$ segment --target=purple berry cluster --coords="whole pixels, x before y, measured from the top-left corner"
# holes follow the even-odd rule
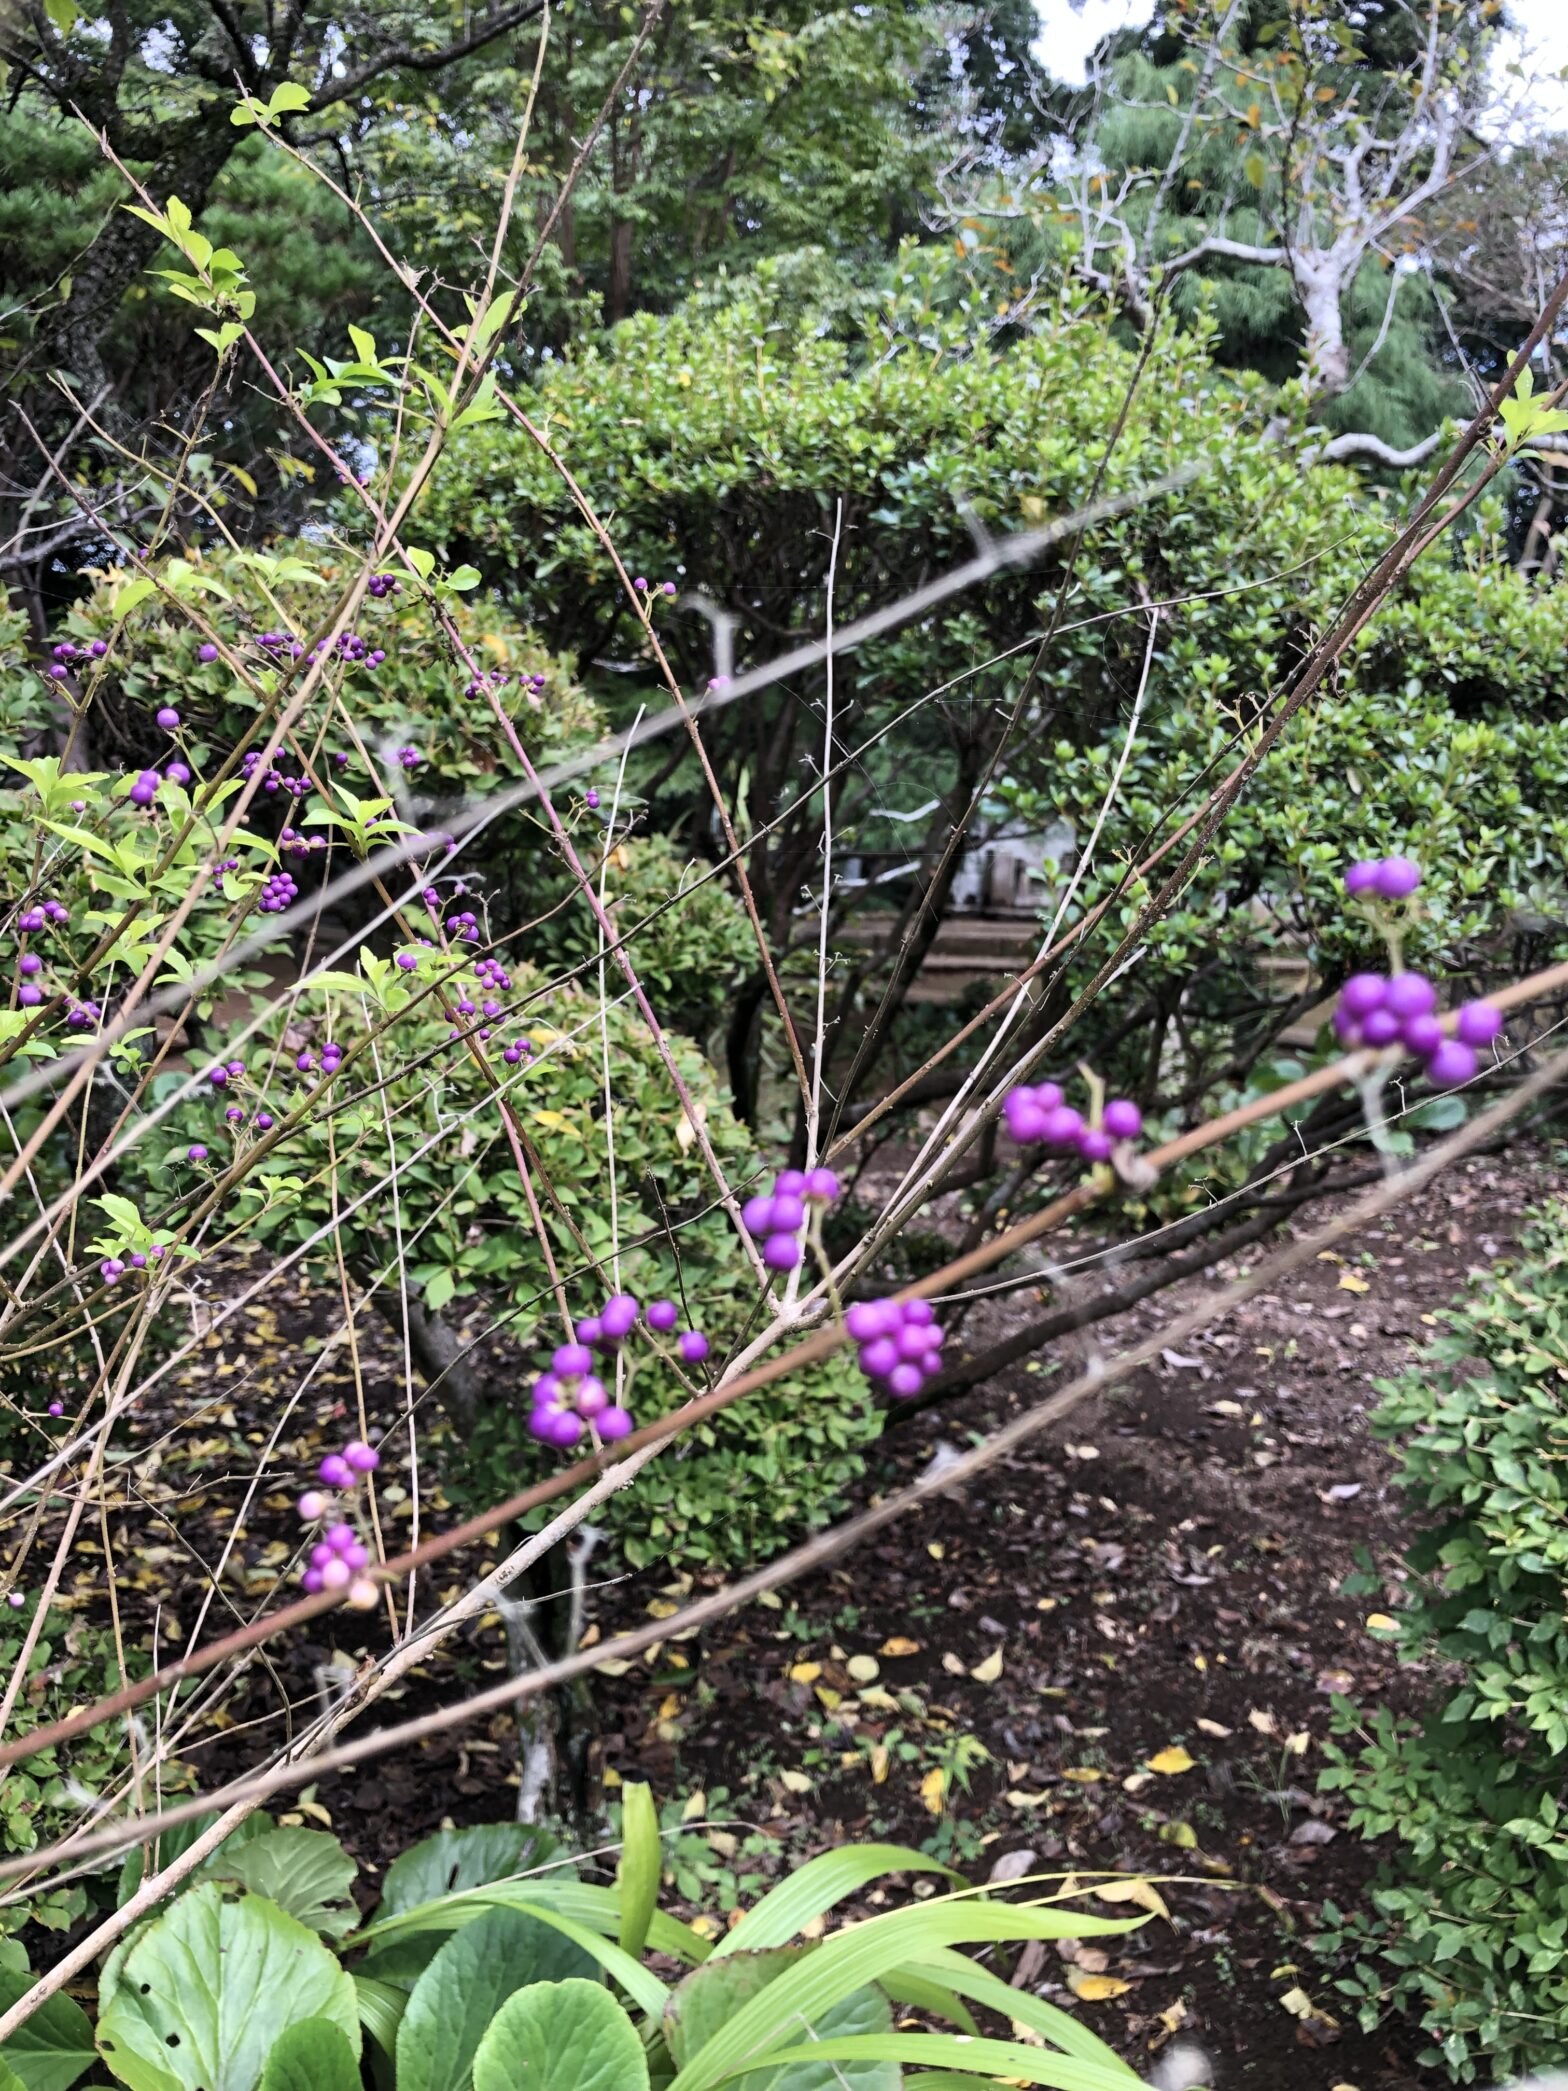
[[[125,1258],[111,1257],[103,1260],[99,1265],[100,1276],[106,1285],[116,1285],[128,1270],[145,1270],[151,1262],[156,1263],[162,1259],[165,1253],[164,1245],[153,1243],[146,1252],[132,1251]]]
[[[53,679],[63,679],[69,675],[72,663],[91,658],[100,658],[107,653],[108,647],[106,640],[99,639],[86,646],[79,646],[68,640],[56,643],[52,648],[52,657],[46,673]]]
[[[1422,873],[1419,866],[1409,857],[1398,855],[1382,859],[1356,861],[1349,869],[1343,882],[1350,896],[1396,901],[1408,899],[1421,884]]]
[[[379,600],[396,596],[401,591],[401,583],[397,577],[389,573],[378,573],[371,576],[367,584],[367,593],[373,598]]]
[[[328,1040],[321,1047],[319,1065],[321,1075],[325,1078],[335,1075],[344,1057],[343,1048],[334,1041]],[[308,1048],[300,1051],[295,1060],[296,1069],[302,1074],[309,1074],[315,1071],[317,1066],[316,1056]]]
[[[852,1303],[844,1319],[847,1331],[856,1344],[859,1364],[873,1384],[897,1399],[912,1399],[939,1369],[944,1335],[930,1301],[885,1299]]]
[[[286,855],[305,856],[326,848],[326,839],[322,834],[306,835],[290,826],[283,826],[279,840],[280,851]]]
[[[299,889],[294,878],[287,872],[279,871],[270,875],[263,884],[257,901],[258,911],[266,913],[282,913],[297,899]]]
[[[152,806],[162,779],[161,774],[157,769],[143,769],[130,787],[128,797],[133,804],[143,808]]]
[[[455,940],[472,942],[480,940],[480,932],[475,914],[470,911],[450,913],[446,918],[444,926],[448,934]]]
[[[589,1427],[602,1442],[616,1442],[627,1436],[635,1425],[628,1409],[617,1403],[594,1369],[596,1349],[608,1362],[641,1324],[661,1337],[674,1332],[680,1317],[675,1303],[661,1298],[643,1309],[631,1294],[612,1294],[596,1314],[576,1322],[574,1340],[555,1349],[548,1369],[533,1382],[529,1433],[540,1443],[566,1450],[580,1442]],[[676,1348],[683,1363],[700,1365],[709,1355],[709,1342],[700,1331],[689,1329],[678,1334]]]
[[[662,583],[652,584],[652,593],[672,598],[677,593],[676,582],[667,580]],[[650,590],[650,584],[646,577],[640,575],[633,578],[632,586],[640,593],[647,594]]]
[[[36,933],[44,931],[49,923],[63,926],[70,921],[69,910],[60,902],[52,898],[41,898],[34,901],[17,915],[16,926],[18,931],[24,933]]]
[[[316,787],[309,777],[291,776],[274,767],[265,772],[262,779],[263,789],[269,792],[284,791],[296,799],[305,797]],[[246,752],[242,760],[243,775],[248,779],[253,776],[261,761],[261,751],[253,749]]]
[[[480,674],[465,686],[465,696],[472,698],[481,696],[508,686],[514,678],[506,672]],[[542,672],[529,675],[519,674],[516,679],[521,693],[531,702],[537,703],[539,695],[547,685],[547,677]]]
[[[776,1177],[771,1194],[759,1194],[747,1200],[742,1210],[742,1222],[753,1237],[763,1240],[762,1259],[769,1269],[783,1273],[799,1266],[802,1254],[800,1237],[812,1207],[823,1210],[839,1195],[840,1185],[833,1171],[821,1167],[809,1171],[785,1170]]]
[[[411,772],[422,764],[425,758],[416,747],[409,745],[396,749],[396,758],[401,767]]]
[[[1478,1071],[1478,1049],[1492,1042],[1503,1029],[1503,1014],[1490,1003],[1480,999],[1463,1004],[1455,1016],[1453,1036],[1448,1036],[1436,1014],[1437,990],[1427,976],[1406,970],[1388,977],[1366,971],[1352,976],[1342,988],[1332,1021],[1337,1036],[1346,1047],[1384,1049],[1398,1045],[1422,1061],[1428,1078],[1438,1087],[1456,1087],[1471,1081]]]
[[[306,1524],[317,1524],[329,1517],[333,1519],[312,1547],[301,1583],[308,1595],[325,1591],[346,1593],[350,1602],[363,1607],[375,1602],[375,1586],[362,1577],[370,1562],[370,1552],[351,1524],[338,1515],[338,1507],[322,1489],[311,1488],[298,1499],[298,1513]],[[318,1475],[326,1490],[346,1491],[380,1467],[380,1454],[364,1440],[350,1440],[341,1451],[327,1454],[319,1464]]]
[[[1061,1151],[1074,1151],[1091,1164],[1107,1161],[1119,1143],[1137,1138],[1142,1130],[1142,1114],[1136,1105],[1125,1099],[1113,1099],[1105,1103],[1096,1122],[1065,1103],[1063,1090],[1053,1082],[1013,1088],[1004,1099],[1003,1112],[1009,1133],[1021,1146],[1041,1145]]]

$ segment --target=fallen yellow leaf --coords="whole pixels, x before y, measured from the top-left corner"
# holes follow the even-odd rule
[[[1191,1826],[1183,1821],[1172,1821],[1163,1825],[1160,1831],[1161,1839],[1181,1849],[1197,1849],[1197,1836]]]
[[[815,1695],[826,1710],[830,1712],[836,1711],[842,1702],[842,1693],[829,1686],[820,1684],[815,1687]]]
[[[846,1667],[849,1677],[858,1684],[870,1684],[880,1675],[880,1666],[875,1657],[864,1654],[849,1657]]]
[[[874,1783],[879,1785],[885,1782],[888,1776],[890,1761],[889,1752],[886,1746],[876,1744],[870,1754],[870,1764]]]
[[[883,1658],[899,1658],[913,1656],[920,1652],[921,1644],[905,1636],[892,1636],[882,1644],[879,1653]]]
[[[780,1774],[781,1782],[788,1792],[798,1795],[809,1793],[812,1789],[812,1780],[802,1772],[794,1770],[785,1770]]]
[[[942,1668],[947,1674],[958,1676],[967,1674],[965,1666],[960,1658],[950,1651],[945,1653],[942,1658]]]
[[[1009,1805],[1019,1809],[1039,1807],[1050,1799],[1048,1792],[1032,1793],[1018,1789],[1012,1789],[1007,1792],[1005,1797]]]
[[[688,1823],[698,1819],[706,1813],[707,1798],[704,1790],[698,1789],[690,1795],[682,1810],[682,1822]]]
[[[927,1810],[934,1815],[939,1815],[943,1812],[945,1783],[945,1772],[938,1766],[929,1771],[922,1780],[919,1789],[920,1797]]]
[[[1183,1746],[1168,1746],[1146,1761],[1149,1770],[1168,1775],[1176,1775],[1193,1769],[1195,1761]]]
[[[1369,1282],[1361,1275],[1352,1271],[1346,1271],[1339,1277],[1338,1288],[1357,1294],[1366,1294],[1370,1289]]]
[[[1126,1994],[1130,1987],[1129,1983],[1111,1975],[1086,1974],[1074,1966],[1067,1968],[1067,1981],[1074,1994],[1084,2001],[1105,2001]]]
[[[1158,2014],[1160,2021],[1169,2033],[1176,2033],[1185,2022],[1187,2017],[1187,2008],[1183,2000],[1177,1999],[1170,2007]],[[1336,2087],[1336,2091],[1344,2091],[1344,2087]]]
[[[1299,1985],[1289,1990],[1278,2000],[1282,2008],[1292,2015],[1304,2019],[1310,2015],[1313,2009],[1310,1997]]]
[[[802,1661],[791,1666],[787,1674],[791,1681],[804,1684],[812,1684],[822,1676],[822,1665],[813,1661]]]
[[[1366,1625],[1369,1630],[1378,1631],[1397,1631],[1397,1621],[1387,1613],[1375,1612],[1367,1616]]]
[[[1001,1676],[1003,1667],[1003,1656],[1002,1651],[999,1646],[993,1653],[972,1669],[969,1673],[972,1680],[986,1684],[994,1682]]]
[[[1105,1776],[1104,1771],[1091,1767],[1073,1767],[1064,1769],[1061,1775],[1064,1779],[1075,1783],[1090,1784],[1103,1780]]]
[[[1217,1722],[1205,1717],[1198,1717],[1195,1724],[1202,1733],[1218,1738],[1228,1738],[1233,1734],[1233,1730]]]
[[[1150,1882],[1141,1878],[1107,1882],[1096,1887],[1095,1892],[1099,1899],[1113,1904],[1129,1902],[1169,1921],[1169,1910],[1163,1899]]]

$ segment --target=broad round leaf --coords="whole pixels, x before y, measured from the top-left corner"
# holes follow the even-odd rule
[[[502,2008],[487,2031],[474,2060],[473,2091],[647,2091],[649,2075],[642,2044],[629,2017],[601,1986],[574,1980],[536,1984],[514,1994]]]
[[[270,2051],[283,2031],[305,2019],[324,2017],[339,2026],[356,2055],[360,2030],[353,1982],[315,1933],[259,1895],[229,1901],[216,1883],[205,1883],[177,1899],[143,1934],[116,1969],[117,1978],[104,2000],[98,2026],[98,2045],[112,2073],[134,2091],[255,2091]]]
[[[253,1893],[266,1897],[298,1920],[328,1939],[340,1939],[359,1921],[351,1890],[358,1868],[336,1837],[322,1831],[286,1825],[237,1846],[227,1844],[207,1869],[214,1877],[235,1880]]]
[[[354,2051],[341,2029],[330,2020],[317,2018],[300,2022],[282,2034],[268,2055],[262,2081],[262,2091],[362,2091],[361,2073]]]
[[[497,1908],[474,1920],[443,1945],[413,1988],[398,2031],[396,2049],[398,2091],[469,2091],[475,2053],[490,2021],[507,1998],[526,1985],[570,1977],[588,1978],[578,1986],[596,1986],[597,1966],[580,1947],[553,1928],[517,1909]]]
[[[442,1831],[420,1841],[398,1857],[387,1869],[377,1916],[378,1921],[440,1897],[515,1876],[547,1863],[561,1855],[565,1848],[545,1832],[531,1825],[487,1824]]]
[[[73,1999],[57,1991],[0,2047],[0,2064],[9,2069],[28,2091],[67,2091],[96,2059],[91,2026],[86,2014]],[[34,1974],[5,1967],[0,1970],[0,2010],[8,2010],[33,1986]]]

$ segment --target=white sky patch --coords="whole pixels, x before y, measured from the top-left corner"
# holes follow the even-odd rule
[[[1510,11],[1520,27],[1500,58],[1497,82],[1500,94],[1511,105],[1523,100],[1528,112],[1508,127],[1516,137],[1534,130],[1568,130],[1568,0],[1510,0]],[[1150,0],[1034,0],[1041,27],[1036,52],[1057,79],[1074,86],[1085,80],[1088,57],[1101,37],[1127,25],[1145,25],[1156,11]]]

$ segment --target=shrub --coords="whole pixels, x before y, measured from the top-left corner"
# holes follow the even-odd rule
[[[1568,1207],[1554,1206],[1537,1219],[1516,1265],[1477,1281],[1419,1365],[1387,1387],[1372,1427],[1400,1445],[1399,1483],[1431,1524],[1407,1551],[1410,1582],[1396,1619],[1402,1657],[1444,1666],[1458,1685],[1416,1721],[1339,1706],[1340,1733],[1361,1735],[1359,1750],[1337,1749],[1321,1783],[1350,1797],[1352,1825],[1368,1837],[1394,1835],[1398,1843],[1369,1911],[1347,1919],[1330,1907],[1328,1945],[1364,1954],[1341,1984],[1371,2026],[1389,2004],[1411,2012],[1434,2039],[1425,2061],[1443,2063],[1460,2083],[1489,2082],[1568,2059],[1568,1838],[1560,1802],[1568,1765],[1568,1627],[1562,1604],[1568,1569],[1568,1404]]]
[[[980,1967],[961,1946],[1125,1932],[1136,1922],[1087,1915],[1062,1902],[1006,1902],[967,1892],[943,1895],[842,1927],[815,1943],[797,1943],[804,1928],[889,1873],[944,1874],[948,1870],[917,1852],[885,1845],[843,1847],[798,1867],[713,1944],[714,1922],[684,1923],[658,1909],[663,1856],[651,1798],[630,1788],[616,1886],[591,1885],[549,1840],[509,1824],[438,1833],[389,1866],[373,1921],[360,1925],[352,1896],[356,1864],[326,1832],[274,1826],[263,1816],[229,1839],[172,1901],[115,1947],[100,1976],[96,2024],[61,1993],[39,2008],[21,2042],[0,2049],[26,2080],[39,2040],[49,2049],[51,2091],[67,2091],[98,2056],[130,2091],[359,2091],[362,2062],[386,2091],[422,2091],[471,2081],[475,2091],[508,2091],[524,2081],[550,2091],[646,2091],[650,2083],[709,2087],[745,2071],[777,2091],[897,2091],[907,2065],[964,2071],[963,2082],[1023,2081],[1073,2091],[1121,2091],[1139,2080],[1103,2043],[1063,2012]],[[1002,2016],[1023,2038],[979,2038],[971,2005]],[[958,2028],[955,2033],[895,2029],[895,2004]],[[0,1963],[0,1998],[9,2003],[28,1986],[26,1969]],[[142,1876],[133,1861],[121,1889],[128,1894]]]

